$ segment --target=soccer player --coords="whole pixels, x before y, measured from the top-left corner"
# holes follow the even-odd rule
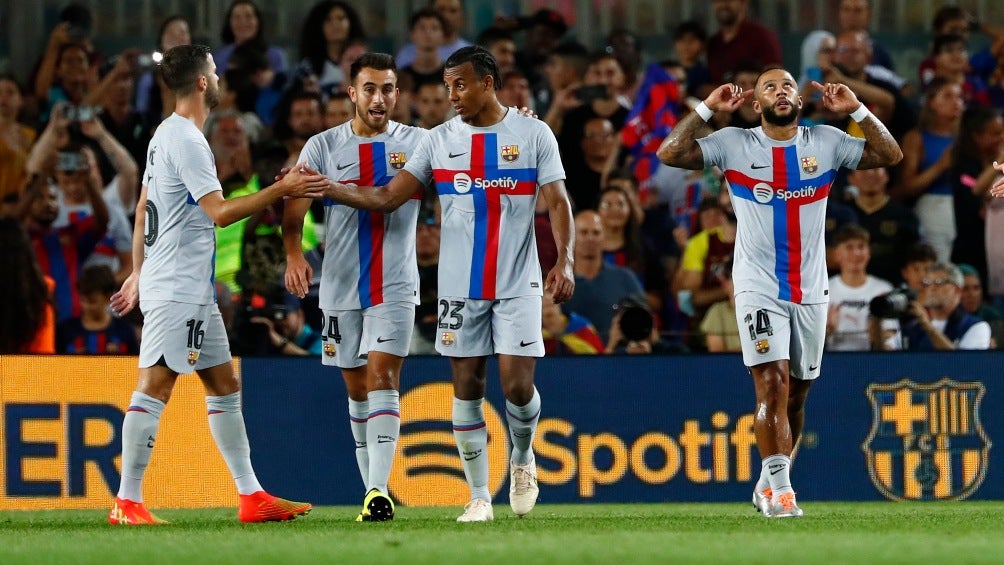
[[[399,377],[411,341],[419,283],[416,255],[416,228],[422,190],[418,190],[398,209],[390,213],[355,209],[326,199],[326,246],[322,267],[319,304],[324,314],[322,364],[340,367],[348,391],[349,419],[356,446],[355,455],[366,492],[358,521],[381,521],[393,519],[394,505],[388,494],[388,482],[400,429]],[[405,165],[407,159],[428,135],[426,130],[390,121],[397,99],[397,71],[392,55],[367,52],[351,65],[348,91],[356,110],[352,120],[310,138],[299,155],[306,166],[344,184],[385,185]],[[304,199],[287,202],[282,225],[287,256],[286,285],[290,292],[303,297],[311,283],[312,271],[303,254],[300,242],[304,216],[312,201]]]
[[[768,517],[802,516],[790,479],[791,456],[804,423],[804,404],[813,379],[818,378],[824,345],[828,296],[824,240],[826,198],[839,167],[865,169],[893,165],[902,158],[902,151],[885,126],[870,113],[845,84],[813,82],[827,111],[850,114],[866,135],[857,139],[828,126],[800,127],[797,122],[802,106],[797,83],[789,72],[775,67],[760,74],[752,91],[744,91],[735,84],[722,84],[673,129],[656,153],[664,164],[693,170],[718,165],[725,173],[739,225],[734,255],[735,303],[744,361],[754,380],[757,404],[754,427],[763,467],[753,495],[754,505]],[[725,128],[709,135],[706,123],[716,111],[733,112],[752,96],[754,109],[761,115],[761,126],[751,129]]]
[[[258,482],[250,461],[250,449],[241,410],[240,381],[234,374],[226,333],[214,296],[213,265],[215,242],[213,224],[226,226],[255,213],[282,197],[318,198],[327,182],[321,175],[294,172],[266,190],[225,201],[216,173],[213,154],[202,131],[208,113],[220,100],[215,64],[207,46],[186,45],[173,48],[165,54],[161,67],[166,84],[176,96],[175,112],[159,126],[148,147],[146,174],[136,212],[133,245],[134,270],[111,300],[111,307],[121,316],[140,304],[145,320],[139,358],[139,379],[122,426],[122,473],[118,493],[108,519],[112,525],[148,525],[165,523],[147,510],[142,501],[142,480],[155,443],[159,421],[179,374],[196,371],[205,388],[210,431],[236,483],[239,496],[239,519],[244,522],[287,520],[309,512],[311,504],[283,500],[266,493]]]
[[[445,63],[444,78],[456,117],[433,129],[401,171],[384,188],[358,187],[332,182],[325,196],[354,207],[387,211],[397,208],[430,181],[434,182],[442,207],[442,229],[439,275],[440,318],[437,351],[450,358],[454,387],[453,428],[472,498],[457,521],[474,523],[494,519],[488,487],[487,434],[483,410],[487,356],[498,354],[501,381],[506,400],[506,412],[513,449],[510,460],[510,505],[519,517],[531,512],[539,493],[532,445],[542,401],[534,385],[535,358],[544,354],[541,326],[541,295],[547,291],[556,303],[567,301],[574,289],[571,211],[555,138],[544,123],[501,105],[495,94],[500,85],[497,63],[488,51],[480,47],[465,47],[455,52]],[[542,282],[534,236],[534,207],[539,192],[546,201],[558,252],[558,261]]]

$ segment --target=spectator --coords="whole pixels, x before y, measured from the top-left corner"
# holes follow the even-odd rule
[[[604,229],[601,218],[595,211],[587,210],[576,213],[575,222],[576,237],[574,269],[576,290],[566,307],[568,312],[576,312],[591,320],[603,339],[608,339],[614,313],[613,306],[625,298],[632,297],[640,301],[644,300],[643,290],[636,276],[629,269],[609,264],[603,258]]]
[[[274,110],[282,96],[286,83],[286,76],[272,68],[265,52],[253,44],[245,43],[234,48],[229,56],[228,67],[218,67],[227,69],[224,75],[229,88],[239,85],[236,89],[239,97],[247,97],[247,102],[238,104],[242,111],[252,110],[267,127],[274,123]],[[252,99],[253,103],[248,109],[248,104]]]
[[[985,80],[981,77],[970,72],[970,66],[968,60],[968,45],[963,36],[953,34],[936,37],[932,47],[932,54],[934,61],[933,76],[923,87],[930,85],[935,78],[945,78],[950,82],[959,86],[962,90],[963,97],[967,104],[980,104],[987,105],[991,103],[990,94]]]
[[[430,129],[443,123],[451,117],[452,109],[446,88],[443,82],[432,82],[421,84],[418,88],[416,94],[417,102],[416,106],[417,118],[412,125],[426,129]]]
[[[281,142],[288,156],[285,162],[284,167],[291,167],[297,164],[300,152],[309,138],[323,131],[322,101],[321,96],[315,93],[301,91],[288,93],[277,107],[276,122],[273,131],[275,140]]]
[[[705,98],[713,88],[709,81],[709,71],[704,60],[708,37],[706,29],[697,20],[688,20],[679,24],[673,32],[674,49],[678,63],[686,70],[686,89],[689,94],[699,99]]]
[[[872,18],[872,12],[869,0],[840,0],[838,12],[838,21],[840,32],[869,32]],[[872,63],[885,68],[891,71],[895,70],[894,63],[888,52],[871,39]]]
[[[29,234],[42,272],[53,279],[57,321],[80,315],[80,304],[77,289],[77,279],[82,264],[94,251],[106,232],[108,221],[107,210],[100,193],[94,183],[87,183],[87,195],[94,209],[94,214],[60,228],[53,227],[60,213],[59,190],[45,181],[30,184],[19,211]]]
[[[885,168],[850,171],[847,178],[850,185],[844,192],[853,196],[849,206],[857,217],[857,222],[869,232],[871,260],[868,264],[867,270],[869,274],[896,284],[904,282],[900,273],[901,261],[919,241],[918,220],[912,211],[889,197],[887,190],[889,178]]]
[[[456,50],[473,44],[459,35],[465,26],[465,15],[463,9],[463,2],[459,0],[430,0],[428,8],[438,14],[442,23],[442,38],[438,47],[439,60],[446,61]],[[418,56],[417,42],[412,38],[412,43],[407,44],[400,49],[395,58],[397,66],[400,70],[411,65]]]
[[[438,286],[438,275],[441,226],[439,216],[438,201],[434,208],[424,207],[419,214],[416,237],[416,255],[419,273],[419,304],[416,308],[415,317],[416,330],[413,334],[410,354],[436,355],[435,344],[437,338],[439,313]]]
[[[432,83],[443,84],[443,62],[446,60],[440,57],[439,49],[444,43],[444,35],[447,23],[437,11],[427,8],[414,13],[411,17],[409,23],[410,37],[415,47],[415,55],[411,63],[405,66],[398,64],[399,74],[407,74],[411,76],[414,82],[413,92],[423,84]]]
[[[731,259],[734,250],[737,225],[736,219],[727,191],[722,191],[719,195],[726,221],[720,226],[704,230],[689,239],[683,253],[680,267],[675,276],[672,287],[681,311],[691,317],[691,330],[696,330],[698,324],[712,304],[729,299],[718,275],[724,264]]]
[[[946,35],[960,35],[967,43],[972,31],[979,31],[988,37],[988,47],[973,55],[969,60],[969,67],[971,71],[981,78],[987,79],[998,65],[998,57],[992,50],[1004,40],[1004,27],[986,22],[978,22],[962,7],[955,5],[944,5],[933,15],[932,26],[932,38],[936,38]],[[919,64],[918,74],[921,85],[926,85],[934,76],[935,61],[933,54]]]
[[[545,354],[549,356],[556,355],[585,354],[585,355],[598,354],[604,352],[604,344],[592,323],[582,316],[574,312],[567,314],[563,313],[560,305],[554,303],[550,295],[545,293],[542,300],[542,333],[545,345]]]
[[[953,262],[971,264],[977,271],[983,286],[988,282],[986,216],[987,211],[986,200],[990,186],[1000,173],[992,167],[995,161],[1004,162],[1004,122],[999,109],[978,105],[967,109],[963,114],[957,139],[952,150],[952,165],[950,173],[952,179],[956,230],[956,237],[953,247],[952,256]]]
[[[527,108],[533,111],[535,102],[527,78],[520,72],[515,70],[502,75],[503,84],[497,94],[500,102],[507,106],[517,108]]]
[[[617,61],[624,75],[623,83],[617,93],[625,98],[629,108],[633,103],[636,90],[640,85],[642,58],[642,47],[640,39],[634,34],[623,28],[619,28],[610,32],[607,38],[607,44],[604,51],[613,55]]]
[[[136,332],[132,325],[123,319],[113,316],[109,308],[109,300],[120,286],[111,270],[103,264],[84,268],[77,283],[82,315],[62,321],[56,329],[57,352],[67,354],[114,355],[138,355],[139,349]]]
[[[30,149],[36,137],[35,130],[19,123],[19,115],[23,106],[23,91],[13,75],[0,73],[0,202],[9,194],[17,194],[26,180],[26,166]]]
[[[367,39],[361,19],[353,7],[346,2],[331,0],[322,0],[313,6],[305,19],[300,40],[300,57],[317,77],[322,93],[329,94],[344,87],[347,77],[341,64],[348,47],[354,43],[364,43]]]
[[[918,218],[921,238],[934,247],[940,261],[946,261],[950,258],[956,231],[953,207],[952,184],[949,172],[952,164],[952,146],[957,136],[962,114],[965,106],[959,85],[938,77],[926,88],[924,105],[916,128],[907,133],[903,140],[902,146],[904,157],[902,165],[900,183],[891,195],[903,202],[915,201],[915,211]]]
[[[131,212],[134,208],[140,189],[139,181],[145,168],[147,152],[151,131],[143,117],[132,105],[135,88],[135,77],[139,67],[139,54],[131,50],[120,54],[114,66],[94,88],[88,96],[89,103],[99,109],[98,118],[117,143],[112,152],[103,147],[97,153],[104,185],[116,184],[110,190],[121,202],[121,207]],[[128,157],[136,173],[130,179],[123,176],[124,157]],[[119,155],[118,148],[126,150],[126,155]]]
[[[836,49],[831,65],[821,68],[823,80],[818,82],[837,82],[847,85],[878,118],[889,125],[890,130],[898,140],[903,132],[914,124],[906,102],[895,85],[868,74],[867,69],[871,62],[871,41],[867,33],[862,31],[842,32],[836,39]],[[855,123],[844,116],[836,120],[830,119],[830,123],[857,137],[864,137]],[[826,59],[818,61],[825,65]]]
[[[852,206],[838,198],[832,196],[827,198],[824,229],[824,240],[826,251],[826,263],[828,273],[833,274],[839,269],[835,255],[837,233],[846,226],[859,224],[857,216]]]
[[[618,143],[613,125],[608,119],[596,117],[586,122],[581,138],[578,154],[582,156],[574,161],[581,162],[579,167],[566,167],[568,193],[575,210],[596,210],[599,202],[602,178],[611,160],[615,155],[618,148]],[[573,158],[566,153],[562,161],[568,162]]]
[[[711,85],[719,85],[727,81],[726,74],[741,63],[751,63],[761,68],[782,63],[782,54],[779,41],[774,31],[748,18],[749,0],[712,0],[711,4],[720,29],[708,40],[707,55]]]
[[[287,62],[284,50],[278,46],[268,45],[265,35],[264,22],[260,9],[251,0],[234,0],[228,8],[221,34],[221,40],[225,44],[213,53],[214,61],[218,69],[230,69],[230,58],[236,48],[242,45],[246,45],[264,54],[267,59],[267,66],[273,73],[284,73],[287,68]]]
[[[754,109],[752,99],[748,99],[733,113],[720,112],[715,117],[715,122],[720,127],[735,127],[745,129],[759,127],[761,123],[761,114]],[[745,91],[751,91],[755,88],[757,78],[763,69],[752,62],[741,62],[733,69],[726,73],[726,82],[731,82],[737,85]]]
[[[889,282],[867,274],[867,267],[870,260],[869,231],[854,224],[843,227],[836,235],[836,257],[839,273],[828,280],[830,298],[826,329],[826,349],[834,351],[867,351],[871,349],[869,334],[869,307],[873,298],[891,291],[893,287]]]
[[[174,96],[164,82],[158,61],[158,65],[142,73],[137,81],[135,107],[144,116],[145,122],[148,126],[155,126],[172,113],[174,108]],[[189,21],[182,15],[172,15],[163,20],[159,29],[156,50],[161,55],[177,45],[188,45],[192,43]]]
[[[968,313],[976,316],[990,325],[992,337],[991,347],[995,349],[1000,347],[1004,341],[1004,314],[999,310],[984,300],[983,286],[980,279],[979,273],[973,266],[965,264],[957,264],[958,267],[964,278],[961,297],[961,306]]]
[[[0,216],[0,254],[8,265],[8,272],[0,280],[0,293],[4,298],[0,303],[0,354],[55,354],[55,325],[52,299],[53,281],[43,274],[28,236],[21,224],[16,218]]]
[[[495,59],[498,65],[500,74],[504,77],[508,74],[517,71],[516,64],[516,57],[517,49],[516,44],[510,32],[496,27],[490,27],[483,31],[477,38],[477,44],[483,47],[489,51]],[[507,81],[503,80],[503,87]]]
[[[732,260],[728,259],[722,266],[718,273],[723,288],[729,299],[713,303],[701,321],[699,328],[705,339],[705,344],[708,352],[712,353],[731,352],[742,352],[739,336],[739,330],[735,307],[734,286],[732,280]]]
[[[808,33],[802,42],[801,51],[801,73],[798,79],[799,93],[804,102],[801,120],[804,125],[812,125],[825,122],[829,118],[821,102],[822,94],[811,85],[813,81],[823,83],[823,69],[831,69],[836,48],[836,37],[827,30],[816,30]]]
[[[923,281],[927,273],[927,269],[937,262],[937,257],[933,248],[929,245],[923,243],[919,243],[911,248],[903,258],[900,273],[903,284],[917,294],[923,289]]]
[[[531,16],[520,18],[519,25],[526,31],[523,49],[517,52],[517,65],[528,79],[533,90],[536,102],[535,106],[540,115],[546,115],[556,91],[553,84],[544,81],[546,73],[545,67],[550,60],[551,53],[555,52],[568,28],[566,21],[559,12],[549,9],[540,9]]]
[[[680,346],[664,341],[660,337],[655,318],[646,303],[632,298],[626,298],[614,305],[615,314],[612,321],[605,352],[621,354],[661,354],[687,351]]]
[[[262,314],[252,316],[249,320],[252,324],[260,325],[265,328],[272,354],[286,356],[320,356],[322,352],[322,340],[320,334],[310,326],[305,323],[305,315],[302,309],[300,299],[285,291],[282,300],[274,303]]]
[[[54,105],[60,102],[67,102],[72,105],[84,105],[87,94],[96,82],[96,69],[92,66],[87,48],[83,44],[67,41],[60,44],[51,55],[48,51],[43,60],[43,67],[36,79],[35,95],[44,105],[39,119],[43,124],[50,119],[50,114]],[[52,63],[51,71],[46,67],[51,56]]]
[[[960,305],[964,278],[958,267],[950,263],[936,263],[928,267],[922,282],[922,287],[918,299],[912,302],[910,311],[913,318],[902,325],[904,349],[916,351],[985,350],[991,347],[991,330],[988,323],[969,313]]]
[[[579,43],[569,42],[558,46],[549,55],[543,68],[547,89],[537,93],[535,104],[552,130],[558,136],[562,130],[565,114],[583,103],[577,96],[577,91],[580,86],[589,64],[589,57],[587,49]]]
[[[347,92],[335,92],[328,100],[325,105],[324,120],[324,126],[326,130],[351,120],[355,112],[355,108]]]

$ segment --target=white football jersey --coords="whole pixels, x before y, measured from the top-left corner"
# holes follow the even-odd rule
[[[328,199],[324,201],[326,213],[325,249],[319,293],[319,304],[322,310],[347,310],[367,308],[386,302],[408,302],[418,304],[419,281],[416,254],[416,240],[417,221],[422,195],[420,191],[395,211],[388,213],[355,209]],[[329,178],[338,182],[360,186],[385,186],[405,164],[409,157],[428,135],[426,130],[391,121],[386,131],[374,137],[359,137],[352,132],[351,121],[311,137],[300,153],[300,160]]]
[[[542,294],[541,276],[534,233],[534,218],[538,187],[565,178],[555,137],[543,121],[520,115],[511,108],[500,122],[488,127],[474,127],[464,122],[458,116],[431,130],[429,137],[404,168],[423,183],[434,181],[442,208],[441,247],[439,269],[439,295],[490,300]]]
[[[198,204],[199,199],[212,192],[223,190],[217,178],[214,156],[204,135],[191,121],[177,114],[171,114],[157,129],[148,146],[145,182],[148,193],[145,217],[145,258],[141,270],[139,290],[141,300],[159,300],[208,305],[215,301],[214,270],[216,245],[213,221]]]
[[[868,275],[864,284],[858,287],[852,287],[843,282],[839,276],[832,277],[829,282],[831,304],[839,306],[838,319],[833,333],[827,337],[826,349],[836,351],[869,351],[871,347],[868,331],[868,322],[870,302],[875,297],[892,291],[894,286],[882,279]],[[899,328],[894,320],[882,320],[883,328],[892,329]],[[887,321],[894,324],[886,324]]]
[[[792,139],[778,142],[766,136],[761,127],[746,129],[728,127],[697,140],[702,150],[706,166],[719,166],[729,184],[732,204],[738,221],[738,231],[734,254],[733,280],[736,294],[747,291],[757,292],[795,303],[810,304],[827,302],[828,291],[824,237],[826,199],[839,167],[856,168],[863,152],[864,142],[830,126],[822,126],[800,127]]]

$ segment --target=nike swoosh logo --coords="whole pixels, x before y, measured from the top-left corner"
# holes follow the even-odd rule
[[[814,371],[818,369],[818,366],[812,366],[810,365],[809,369],[810,371]]]
[[[535,341],[527,342],[520,341],[520,347],[526,347],[533,344],[537,342],[536,340]]]
[[[389,443],[394,441],[394,439],[390,438],[381,438],[377,440],[379,444],[385,443]]]
[[[351,167],[357,163],[353,162],[346,165],[338,165],[337,164],[336,169],[340,171],[345,169]]]
[[[526,438],[530,437],[531,433],[527,433],[513,432],[513,435],[518,438]]]
[[[780,468],[775,470],[771,470],[769,474],[774,475],[784,470],[784,466]]]
[[[454,158],[459,157],[466,154],[468,152],[464,152],[455,154],[451,153],[449,153],[449,158],[453,159]]]
[[[480,456],[481,454],[482,453],[478,453],[470,457],[466,456],[463,458],[467,461],[470,461]]]
[[[396,340],[396,338],[384,338],[381,336],[376,339],[377,344],[378,343],[383,343]]]
[[[751,168],[755,170],[758,169],[762,169],[770,167],[770,165],[751,165]]]

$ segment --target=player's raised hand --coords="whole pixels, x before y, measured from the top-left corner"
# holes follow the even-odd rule
[[[823,104],[826,109],[835,113],[844,114],[848,114],[858,109],[861,104],[852,90],[842,83],[833,83],[829,82],[822,84],[816,81],[812,81],[811,84],[814,88],[823,94],[822,99]]]
[[[1004,197],[1004,177],[1003,177],[996,180],[992,186],[990,191],[993,196],[998,197]],[[1004,163],[999,163],[996,159],[993,163],[993,167],[999,171],[999,172],[1004,173]]]
[[[138,272],[133,271],[123,283],[121,289],[111,296],[109,303],[112,310],[117,316],[123,316],[133,309],[138,304],[139,296],[138,288],[139,276]]]
[[[329,184],[327,177],[307,167],[305,162],[300,162],[283,175],[282,179],[276,182],[273,187],[283,191],[285,196],[291,198],[321,198]]]
[[[288,291],[300,298],[306,296],[312,283],[312,268],[302,254],[287,255],[287,265],[285,273],[285,284]]]
[[[745,91],[738,85],[731,83],[726,83],[715,89],[704,101],[708,108],[716,112],[722,111],[731,113],[735,111],[753,95],[753,90]]]
[[[564,265],[556,264],[549,272],[545,284],[544,291],[552,296],[554,303],[559,304],[568,301],[572,296],[575,286],[573,269],[571,265],[566,261]]]

